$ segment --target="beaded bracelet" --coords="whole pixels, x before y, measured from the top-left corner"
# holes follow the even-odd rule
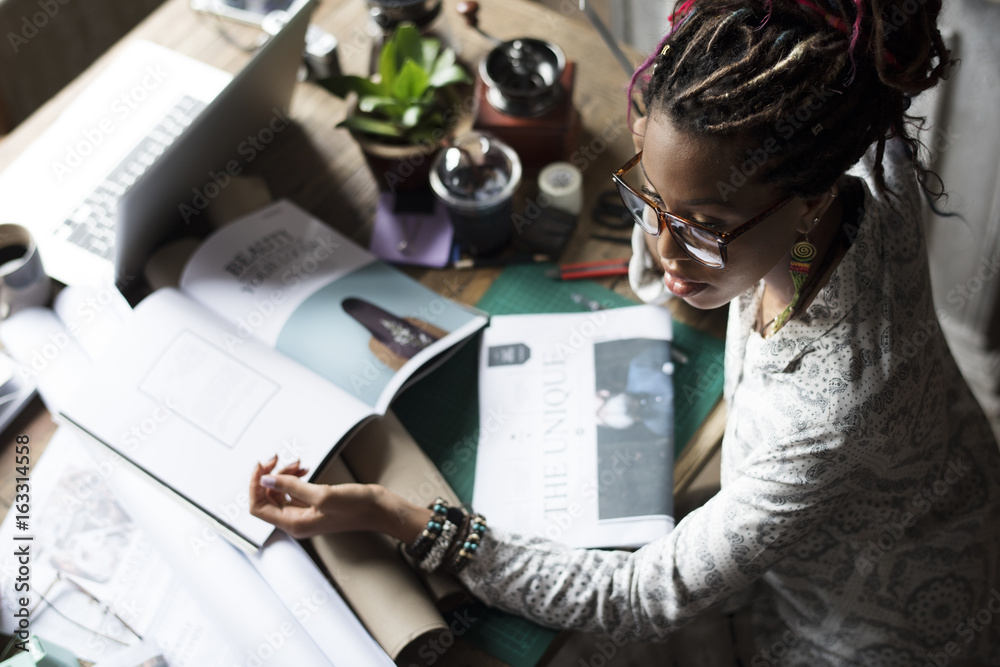
[[[424,558],[418,563],[418,567],[425,572],[431,573],[438,569],[447,553],[452,545],[454,536],[458,529],[457,525],[446,519],[441,532]]]
[[[434,514],[428,521],[426,526],[412,543],[406,547],[406,553],[418,562],[424,559],[436,542],[442,531],[447,517],[447,502],[441,498],[437,498],[431,506]]]
[[[458,527],[460,531],[464,531],[466,528],[465,524],[469,516],[469,513],[461,507],[450,507],[447,508],[447,518]]]
[[[449,507],[448,512],[449,520],[455,524],[457,529],[451,543],[444,555],[441,562],[442,566],[451,563],[455,555],[466,540],[470,524],[470,514],[464,508],[458,507]]]
[[[469,519],[469,526],[461,547],[450,561],[448,567],[449,571],[453,573],[458,573],[469,564],[476,554],[482,537],[486,531],[487,525],[485,517],[479,514],[472,514]]]

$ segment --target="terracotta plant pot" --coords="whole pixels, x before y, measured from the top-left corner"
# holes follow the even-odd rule
[[[380,190],[390,192],[430,189],[429,174],[430,165],[437,152],[455,138],[471,130],[473,126],[475,115],[475,100],[472,85],[461,85],[448,98],[446,117],[450,117],[452,122],[448,128],[442,131],[441,140],[436,143],[428,141],[412,144],[404,144],[385,141],[374,135],[352,131],[352,136],[358,143]],[[357,96],[351,95],[347,114],[353,114],[357,109]]]
[[[361,148],[365,158],[380,190],[390,192],[419,190],[429,188],[429,168],[434,156],[443,145],[429,143],[398,145],[378,141],[370,135],[352,133]]]

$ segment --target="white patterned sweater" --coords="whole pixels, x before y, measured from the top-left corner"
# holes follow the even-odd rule
[[[955,664],[973,655],[1000,666],[1000,451],[983,414],[960,375],[940,331],[933,308],[917,187],[900,145],[889,144],[884,161],[888,186],[902,196],[877,195],[864,160],[854,171],[863,179],[864,208],[848,252],[808,309],[767,341],[751,329],[761,288],[746,293],[731,304],[725,359],[725,396],[729,414],[722,449],[721,492],[680,521],[672,532],[635,552],[575,550],[543,540],[490,529],[475,560],[460,577],[473,594],[490,604],[548,625],[640,639],[663,638],[707,607],[751,603],[754,636],[759,649],[750,666],[863,664],[883,667]]]

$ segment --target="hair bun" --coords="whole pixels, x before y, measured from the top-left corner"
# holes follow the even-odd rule
[[[872,29],[876,68],[882,81],[889,86],[906,93],[917,93],[932,87],[947,75],[952,62],[937,25],[941,7],[941,0],[891,0],[884,2],[858,0],[863,5],[872,4],[873,25]]]

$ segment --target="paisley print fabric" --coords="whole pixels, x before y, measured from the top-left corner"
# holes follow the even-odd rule
[[[757,647],[751,665],[958,665],[969,659],[1000,666],[1000,450],[948,350],[934,312],[920,215],[921,197],[903,148],[891,142],[884,160],[891,194],[876,194],[866,161],[853,170],[864,187],[858,224],[847,228],[854,243],[810,307],[767,341],[752,330],[762,285],[731,303],[725,362],[725,397],[729,411],[722,452],[722,491],[683,519],[671,533],[635,552],[573,550],[552,542],[490,529],[475,561],[460,577],[472,592],[489,604],[552,626],[608,633],[618,638],[661,639],[704,610],[750,604]]]

